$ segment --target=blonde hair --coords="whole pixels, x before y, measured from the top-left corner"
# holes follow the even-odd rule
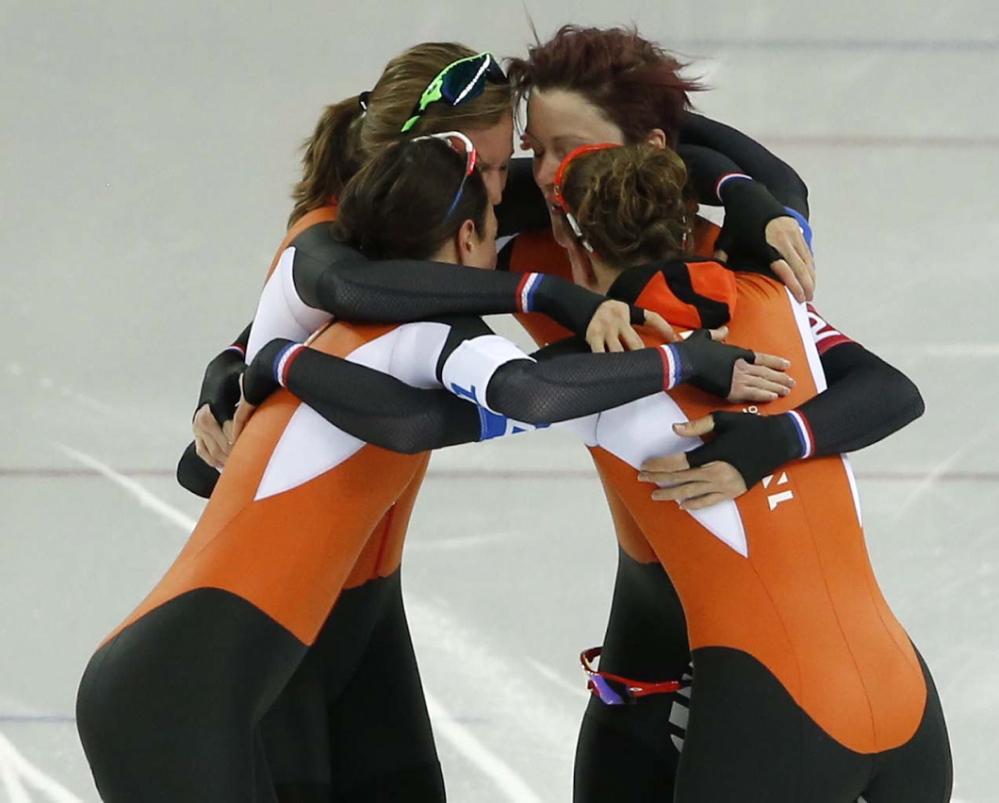
[[[445,103],[433,103],[409,133],[401,133],[402,126],[410,116],[413,108],[432,80],[449,64],[460,59],[476,55],[476,51],[458,43],[424,43],[412,47],[389,62],[366,101],[367,110],[362,109],[359,94],[325,108],[313,134],[304,144],[303,176],[291,193],[295,204],[289,220],[289,226],[309,211],[325,205],[341,193],[349,180],[371,156],[390,144],[416,136],[456,129],[467,130],[491,127],[512,111],[511,89],[505,84],[487,83],[481,94],[456,106]]]
[[[686,166],[674,151],[642,144],[589,152],[576,157],[567,168],[562,192],[585,237],[598,255],[615,266],[624,267],[687,254],[692,217],[684,191],[687,179]]]

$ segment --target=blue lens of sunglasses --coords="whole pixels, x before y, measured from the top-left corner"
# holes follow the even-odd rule
[[[599,675],[594,675],[590,677],[588,685],[597,695],[603,704],[612,705],[625,705],[627,701],[620,693],[611,686],[607,679]]]

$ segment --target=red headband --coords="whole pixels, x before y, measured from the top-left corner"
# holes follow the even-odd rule
[[[572,230],[583,246],[592,253],[596,253],[592,246],[584,235],[578,222],[572,213],[563,195],[563,182],[566,171],[575,158],[586,153],[621,147],[620,145],[609,143],[586,145],[576,148],[563,159],[556,173],[553,192],[556,204],[561,208]]]

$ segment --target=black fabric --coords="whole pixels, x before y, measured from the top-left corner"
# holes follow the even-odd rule
[[[197,455],[194,441],[187,446],[176,468],[176,477],[179,484],[188,491],[196,495],[207,499],[211,496],[220,476],[219,471],[206,463]]]
[[[723,647],[705,647],[694,651],[695,677],[688,728],[677,776],[675,803],[848,803],[863,795],[869,802],[944,803],[950,799],[951,771],[948,738],[941,719],[936,716],[940,704],[924,664],[923,668],[928,688],[927,708],[918,731],[908,744],[881,754],[869,755],[853,752],[828,736],[798,705],[768,669],[745,652]]]
[[[294,357],[287,375],[287,389],[334,425],[371,444],[409,454],[479,440],[483,433],[480,409],[444,389],[416,389],[379,371],[307,348]],[[663,358],[656,348],[606,354],[576,353],[536,362],[527,359],[509,361],[494,372],[485,390],[484,401],[493,411],[517,421],[541,426],[590,415],[660,392],[665,384]],[[723,397],[729,395],[734,364],[739,359],[754,360],[754,353],[711,340],[704,331],[675,346],[680,361],[679,381],[697,380]],[[244,373],[244,390],[248,402],[259,405],[277,386],[273,373],[278,356],[291,341],[275,340],[265,346]],[[436,363],[439,380],[447,360],[462,343],[492,331],[479,318],[446,318],[451,330]]]
[[[245,366],[242,354],[234,349],[226,349],[210,361],[206,369],[201,388],[198,402],[195,412],[208,403],[211,411],[220,426],[225,422],[232,419],[240,397],[238,379]],[[252,326],[251,322],[241,333],[233,343],[245,349]]]
[[[716,248],[727,252],[730,264],[737,265],[747,264],[757,270],[783,258],[766,240],[766,226],[776,218],[786,216],[787,212],[783,205],[773,197],[763,185],[746,179],[733,179],[723,185],[722,194],[726,210],[724,225],[716,241]]]
[[[589,711],[601,703],[590,701],[577,744],[573,784],[573,803],[606,803],[610,801],[661,801],[665,803],[672,801],[675,782],[676,751],[658,752],[649,748],[647,744],[632,737],[628,731],[614,728],[603,721],[591,717]],[[637,705],[646,706],[646,698]],[[660,716],[668,716],[668,712],[660,712]],[[656,705],[663,705],[662,701],[656,701]]]
[[[672,791],[679,754],[671,738],[677,734],[669,720],[674,705],[687,702],[676,694],[643,696],[634,706],[607,706],[593,696],[588,704],[577,744],[573,803],[602,803],[607,800],[622,801],[672,800]],[[641,564],[619,548],[618,566],[610,615],[600,661],[600,669],[632,679],[652,682],[680,679],[690,666],[685,616],[677,594],[661,563]]]
[[[288,372],[287,388],[334,425],[372,444],[400,452],[416,453],[433,448],[478,440],[482,433],[479,408],[445,390],[419,390],[378,371],[312,350],[305,350],[294,359]],[[493,410],[515,420],[533,424],[547,424],[588,415],[662,391],[664,380],[662,357],[653,348],[633,352],[571,355],[545,362],[514,360],[497,369],[485,390],[485,400]],[[244,388],[250,401],[260,397],[260,391],[273,389],[272,366],[277,355],[289,341],[275,341],[264,348],[245,373]],[[491,330],[476,319],[464,325],[451,318],[452,336],[448,338],[437,372],[454,349],[468,338]]]
[[[108,803],[202,803],[265,803],[276,800],[267,768],[260,763],[254,728],[302,659],[307,647],[246,600],[220,589],[199,589],[184,594],[152,610],[101,647],[89,663],[82,680],[77,699],[77,722],[82,742],[102,799]]]
[[[543,229],[551,225],[547,202],[534,179],[533,170],[533,160],[529,158],[513,158],[509,164],[509,172],[501,203],[495,207],[498,224],[498,236],[503,237],[517,234],[521,232]]]
[[[444,787],[402,601],[399,572],[343,591],[314,644],[308,648],[252,604],[220,589],[196,589],[162,605],[135,621],[98,650],[83,676],[77,702],[77,720],[83,745],[103,799],[109,803],[275,803],[333,800],[375,802],[404,799],[425,803],[443,803]],[[405,788],[409,797],[393,797]]]
[[[525,360],[509,362],[497,369],[487,387],[486,400],[490,407],[515,420],[533,424],[549,424],[593,414],[660,392],[664,386],[664,372],[662,359],[656,349],[642,349],[638,351],[615,353],[568,355],[558,359],[539,362]]]
[[[458,265],[418,260],[393,260],[371,261],[336,240],[332,224],[317,224],[296,237],[292,244],[296,249],[293,265],[294,284],[301,299],[311,307],[323,309],[342,319],[354,322],[408,322],[455,314],[472,315],[511,313],[519,311],[519,289],[523,276],[503,271],[487,271]],[[598,294],[557,277],[543,276],[533,293],[533,310],[544,313],[575,333],[584,334],[593,315],[605,299]]]
[[[695,113],[687,112],[681,122],[679,143],[685,145],[702,146],[724,155],[739,166],[741,170],[765,186],[782,205],[792,207],[808,217],[807,186],[794,169],[757,142],[732,127]]]
[[[726,462],[733,466],[742,477],[748,489],[778,468],[801,455],[801,444],[794,424],[787,415],[768,416],[720,411],[714,413],[714,434],[707,443],[687,452],[688,463],[694,468],[716,461]]]
[[[481,437],[481,424],[477,406],[456,397],[446,390],[425,390],[414,388],[381,372],[312,350],[306,350],[292,363],[287,384],[289,390],[331,423],[350,434],[376,446],[408,454],[415,454],[435,448],[476,441]]]
[[[752,365],[755,361],[755,352],[749,350],[715,341],[707,330],[696,330],[685,340],[674,345],[681,362],[680,379],[712,395],[724,399],[731,395],[733,376],[736,362],[741,359]]]
[[[677,149],[687,168],[687,190],[693,193],[694,198],[700,205],[715,206],[723,206],[723,200],[716,195],[718,181],[726,175],[734,173],[746,173],[740,166],[725,155],[699,145],[680,145]]]
[[[242,384],[244,397],[249,404],[258,406],[280,387],[274,375],[275,365],[280,354],[287,346],[294,345],[294,341],[276,338],[261,348],[244,372]]]
[[[815,440],[816,456],[855,451],[876,443],[907,425],[923,414],[925,406],[918,388],[907,376],[857,343],[847,342],[829,349],[821,358],[829,388],[798,407],[799,411],[807,417]]]
[[[906,376],[858,344],[850,342],[830,348],[821,358],[829,388],[796,408],[807,418],[814,440],[814,457],[856,451],[873,444],[904,427],[922,414],[924,407],[919,390]],[[794,423],[787,415],[767,416],[722,411],[714,413],[715,429],[710,441],[686,453],[688,461],[693,468],[714,461],[727,462],[738,470],[748,489],[786,463],[801,456],[802,443]]]
[[[628,268],[621,273],[609,288],[607,296],[634,305],[644,289],[656,274],[661,273],[672,293],[682,301],[695,307],[700,315],[701,327],[709,329],[720,327],[728,323],[732,315],[726,303],[697,293],[692,284],[690,273],[691,267],[700,262],[714,262],[714,260],[699,258],[686,258],[653,263],[647,265]]]
[[[789,204],[778,200],[764,183],[757,180],[736,179],[726,182],[723,188],[723,200],[716,196],[717,181],[728,173],[745,171],[726,156],[704,146],[686,145],[677,150],[687,163],[690,184],[699,203],[718,204],[724,200],[725,219],[715,247],[728,253],[727,268],[762,273],[776,279],[768,266],[782,256],[766,242],[766,225],[775,218],[787,215],[786,205],[792,207],[807,217],[808,209],[803,200],[792,198]]]
[[[432,803],[445,800],[444,786],[402,599],[401,575],[398,571],[389,576],[372,579],[358,587],[344,590],[295,674],[282,691],[261,724],[261,732],[280,803],[313,800],[309,795],[325,792],[323,800],[379,802],[401,799]],[[410,797],[391,797],[405,787]]]

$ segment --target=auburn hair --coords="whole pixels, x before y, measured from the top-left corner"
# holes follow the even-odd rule
[[[453,211],[448,214],[465,174],[466,157],[438,138],[406,142],[384,149],[368,160],[348,182],[339,197],[337,218],[333,225],[337,238],[372,259],[429,259],[448,241],[456,236],[464,221],[472,219],[480,237],[484,235],[489,202],[486,187],[477,168],[465,180],[461,197]]]
[[[687,65],[656,44],[639,36],[635,28],[598,28],[567,25],[559,29],[550,41],[529,46],[527,59],[515,58],[509,61],[508,72],[518,102],[533,90],[559,89],[580,93],[622,131],[627,144],[642,142],[654,128],[665,132],[670,145],[675,145],[684,112],[690,108],[689,93],[706,88],[700,82],[680,75]]]
[[[685,194],[687,171],[682,159],[673,151],[641,144],[588,152],[575,157],[568,167],[563,181],[562,192],[570,211],[576,219],[586,239],[600,257],[620,268],[681,256],[687,254],[693,217]]]
[[[512,111],[511,89],[507,85],[488,82],[481,94],[456,106],[445,103],[433,103],[411,130],[403,135],[401,128],[411,115],[412,109],[433,79],[450,63],[477,54],[474,50],[458,43],[424,43],[412,47],[389,62],[362,107],[360,94],[326,107],[312,135],[303,144],[303,175],[291,194],[295,204],[289,219],[289,226],[309,211],[328,204],[341,193],[350,179],[370,157],[389,144],[425,134],[442,132],[455,129],[466,130],[491,127]]]

